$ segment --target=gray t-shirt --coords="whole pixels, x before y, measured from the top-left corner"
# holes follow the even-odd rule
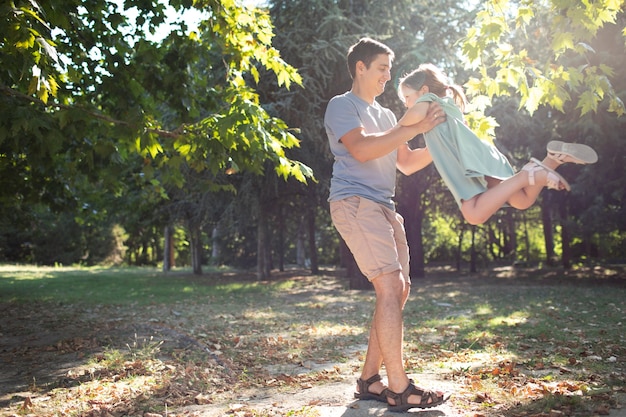
[[[366,134],[383,132],[393,127],[397,121],[392,111],[383,107],[377,101],[372,105],[348,91],[331,99],[327,107],[324,120],[331,151],[334,155],[333,174],[331,180],[329,201],[335,201],[354,196],[360,196],[383,204],[392,209],[396,208],[393,201],[395,193],[397,150],[392,152],[380,158],[361,163],[354,159],[347,149],[340,141],[341,137],[355,128],[363,127]]]

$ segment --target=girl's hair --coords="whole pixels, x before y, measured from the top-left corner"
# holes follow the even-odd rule
[[[392,61],[394,58],[394,54],[392,50],[381,42],[366,37],[360,39],[357,43],[351,46],[348,51],[347,60],[348,69],[353,80],[356,75],[356,65],[358,61],[362,61],[368,69],[378,55],[385,54],[389,55]]]
[[[454,84],[448,84],[448,79],[442,71],[433,64],[422,64],[415,70],[401,78],[399,83],[399,87],[405,86],[417,91],[425,85],[428,86],[430,92],[440,97],[445,97],[449,89],[457,106],[463,111],[468,101],[461,86]]]

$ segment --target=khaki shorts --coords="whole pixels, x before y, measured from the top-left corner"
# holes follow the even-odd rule
[[[379,276],[397,271],[402,271],[405,281],[410,282],[409,267],[409,252],[404,225],[404,220],[401,215],[383,205],[361,197],[354,196],[342,200],[330,202],[330,211],[333,223],[351,251],[361,271],[370,281]]]

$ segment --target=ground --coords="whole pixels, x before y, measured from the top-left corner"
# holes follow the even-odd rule
[[[86,357],[103,358],[107,348],[128,346],[128,350],[139,349],[132,341],[143,341],[142,352],[154,340],[155,350],[168,355],[159,366],[175,381],[177,376],[183,375],[182,381],[210,377],[220,395],[207,397],[195,388],[173,383],[161,385],[153,396],[166,399],[170,407],[159,413],[146,412],[136,405],[122,405],[125,394],[115,393],[121,398],[117,404],[107,404],[106,411],[94,412],[104,400],[89,400],[90,408],[63,413],[57,408],[49,408],[49,415],[114,416],[122,415],[215,417],[220,416],[260,417],[265,416],[335,416],[350,417],[399,415],[388,412],[384,404],[373,401],[354,401],[355,380],[366,347],[362,345],[343,346],[346,361],[308,361],[280,363],[266,369],[270,379],[263,384],[239,384],[235,394],[230,388],[242,377],[233,375],[234,364],[220,354],[218,345],[204,342],[202,335],[168,324],[157,318],[159,311],[110,306],[77,307],[72,305],[27,305],[1,304],[0,311],[3,321],[0,329],[0,416],[37,415],[42,409],[39,405],[58,400],[60,390],[67,390],[69,399],[90,381],[97,380],[115,385],[130,373],[138,378],[152,374],[147,360],[125,363],[114,372],[95,369],[92,362],[86,364]],[[452,393],[452,399],[444,405],[428,410],[413,409],[408,413],[426,417],[451,416],[473,417],[494,416],[522,416],[561,417],[569,414],[556,411],[545,414],[524,414],[510,410],[498,415],[498,406],[486,410],[476,405],[476,392],[469,393],[447,370],[431,369],[410,375],[420,386],[439,389]],[[626,417],[624,392],[617,392],[602,406],[595,408],[588,416],[603,415]],[[203,369],[176,370],[171,360],[184,351],[202,357]],[[301,290],[291,295],[303,301],[318,297],[340,297],[336,286]],[[171,309],[164,314],[177,318],[181,313]],[[471,281],[456,281],[454,286],[473,285]],[[441,285],[441,282],[425,281],[419,285]],[[348,309],[348,300],[337,303]],[[312,372],[316,373],[315,379],[307,379]],[[225,321],[233,318],[224,314]],[[134,392],[132,387],[123,392]]]

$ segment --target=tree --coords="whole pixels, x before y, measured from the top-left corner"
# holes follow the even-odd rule
[[[120,9],[114,1],[93,0],[86,9],[80,1],[72,0],[39,3],[28,0],[4,2],[0,7],[0,93],[0,139],[2,172],[12,171],[13,189],[2,197],[11,202],[16,194],[38,200],[50,193],[50,199],[59,199],[79,174],[100,180],[114,188],[120,165],[138,159],[143,160],[142,173],[147,183],[163,191],[163,186],[182,186],[185,180],[180,168],[184,165],[198,172],[211,172],[212,177],[204,180],[213,191],[233,186],[213,180],[230,167],[262,175],[267,160],[279,176],[304,182],[313,177],[310,168],[286,155],[287,149],[299,146],[299,141],[281,119],[269,115],[260,104],[254,86],[259,80],[259,67],[275,74],[277,86],[285,89],[302,82],[295,68],[287,64],[272,45],[272,24],[266,11],[242,6],[236,1],[207,0],[194,2],[193,7],[203,12],[205,17],[198,30],[187,33],[186,25],[179,21],[166,39],[159,44],[143,38],[143,29],[152,32],[165,20],[168,10],[159,1],[127,0]],[[190,7],[188,1],[172,0],[169,5],[179,11]],[[136,10],[139,17],[133,22],[129,10]]]
[[[581,115],[597,110],[600,103],[605,99],[608,103],[608,110],[619,115],[624,114],[624,105],[611,84],[616,69],[597,59],[597,51],[591,46],[599,31],[606,25],[615,25],[625,3],[621,0],[610,0],[595,2],[576,2],[556,0],[528,1],[490,0],[482,3],[482,9],[477,15],[475,22],[460,43],[467,65],[479,75],[468,82],[468,93],[487,103],[495,96],[508,95],[514,92],[521,98],[520,105],[532,115],[542,104],[562,112],[569,101],[574,100]],[[626,28],[621,26],[622,33],[626,36]]]
[[[575,235],[588,236],[587,240],[601,229],[597,219],[613,218],[615,210],[598,192],[606,186],[611,189],[619,185],[606,179],[614,177],[621,168],[609,163],[617,148],[624,146],[609,125],[622,124],[608,113],[623,116],[625,109],[618,93],[624,90],[620,82],[624,66],[624,38],[626,27],[623,11],[624,1],[575,2],[552,0],[530,2],[522,1],[495,0],[484,2],[475,22],[460,43],[468,67],[478,74],[467,83],[467,90],[477,108],[486,108],[494,98],[514,94],[519,98],[518,109],[527,111],[531,116],[540,113],[532,122],[545,123],[546,129],[541,142],[542,149],[547,140],[545,132],[553,138],[590,143],[597,149],[605,163],[583,169],[567,166],[563,171],[582,185],[564,199],[549,199],[542,204],[544,227],[552,227],[551,213],[559,213],[561,220],[561,240],[564,266],[569,267],[572,261],[570,243]],[[551,262],[554,243],[546,241],[548,262]],[[543,229],[547,240],[552,237],[552,230]],[[592,174],[593,170],[605,172],[602,177]],[[608,147],[614,148],[613,152],[601,152]],[[613,173],[606,173],[608,167],[612,167]]]

